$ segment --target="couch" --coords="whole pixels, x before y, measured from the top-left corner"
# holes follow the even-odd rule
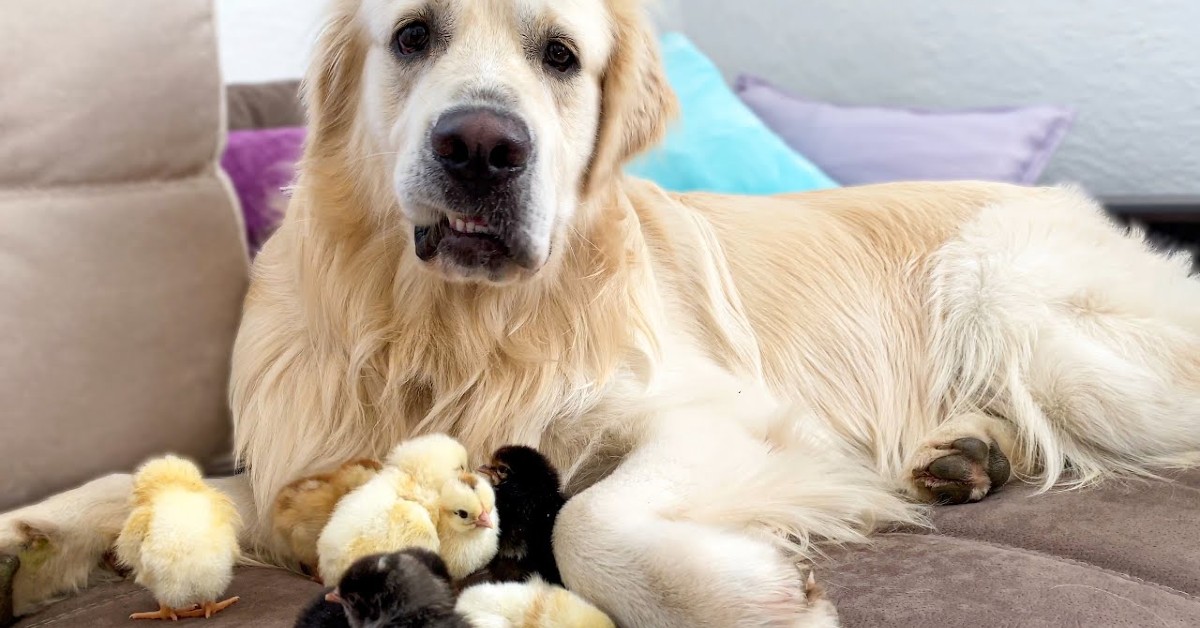
[[[0,511],[24,504],[106,472],[127,471],[148,456],[175,450],[220,469],[227,461],[229,422],[224,402],[229,355],[246,281],[248,248],[232,188],[218,166],[226,129],[295,124],[299,115],[293,85],[223,91],[217,64],[211,0],[145,3],[134,0],[16,0],[18,18],[0,20],[0,48],[21,53],[0,56],[0,218],[0,328],[9,332],[0,344],[0,459]],[[817,576],[838,605],[845,626],[1200,626],[1200,471],[1160,481],[1111,484],[1101,488],[1036,495],[1032,488],[1012,483],[981,503],[934,509],[934,529],[883,533],[869,546],[832,550],[817,565]],[[320,587],[300,575],[264,568],[242,568],[229,591],[242,600],[204,626],[286,627]],[[128,580],[98,585],[20,621],[18,626],[127,626],[129,613],[154,608],[152,596]]]

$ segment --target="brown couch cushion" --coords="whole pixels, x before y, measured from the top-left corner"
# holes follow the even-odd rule
[[[228,116],[228,130],[238,130],[301,126],[305,124],[305,115],[300,96],[300,86],[298,81],[280,81],[256,84],[235,84],[227,87]]]
[[[837,605],[845,628],[867,627],[996,626],[1061,628],[1067,626],[1091,627],[1136,626],[1193,627],[1200,625],[1200,600],[1180,592],[1086,564],[1034,552],[951,537],[897,534],[881,537],[871,549],[856,551],[840,557],[830,576],[828,591]]]
[[[238,572],[227,593],[241,597],[237,603],[212,618],[195,624],[207,628],[218,628],[235,626],[251,628],[292,628],[300,611],[322,590],[315,582],[285,571],[259,568],[244,568]],[[45,626],[66,627],[85,626],[92,628],[125,627],[132,625],[128,618],[131,613],[157,610],[158,606],[153,597],[148,591],[130,581],[91,588],[17,624],[17,628],[36,628]]]
[[[1002,493],[1003,499],[987,499],[975,504],[941,509],[936,512],[939,533],[1010,547],[1015,547],[1099,567],[1200,597],[1200,471],[1175,475],[1173,482],[1141,481],[1107,485],[1097,490],[1079,490],[1037,495],[1028,487],[1016,486]]]
[[[147,3],[140,0],[15,0],[0,25],[0,130],[0,319],[0,432],[0,512],[110,471],[130,469],[146,457],[172,450],[202,460],[228,448],[230,430],[225,399],[230,354],[246,282],[246,250],[232,194],[215,161],[222,145],[223,94],[217,59],[211,0],[177,0]]]
[[[1012,485],[977,504],[936,508],[936,534],[885,534],[873,546],[835,553],[830,562],[818,568],[840,610],[845,626],[1072,626],[1200,626],[1200,475],[1200,471],[1178,475],[1176,482],[1113,483],[1100,488],[1038,495],[1028,486]]]

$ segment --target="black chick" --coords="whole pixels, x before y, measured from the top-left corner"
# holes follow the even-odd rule
[[[562,581],[552,551],[551,538],[557,515],[566,501],[560,489],[559,475],[547,458],[535,449],[522,446],[507,446],[496,450],[489,464],[478,470],[490,478],[495,488],[497,507],[500,523],[498,555],[486,566],[457,584],[459,589],[484,582],[523,582],[533,575],[539,575],[548,583],[562,586]]]
[[[333,600],[334,589],[327,589],[314,599],[300,614],[294,628],[351,628],[342,604]]]
[[[296,628],[333,628],[369,626],[381,628],[471,628],[467,620],[455,611],[455,601],[450,586],[450,577],[445,564],[435,553],[422,549],[413,548],[394,553],[370,555],[359,559],[349,567],[335,589],[314,600],[297,621]]]

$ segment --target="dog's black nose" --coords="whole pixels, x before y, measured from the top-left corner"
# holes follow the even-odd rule
[[[487,108],[470,108],[452,111],[442,115],[432,129],[431,142],[433,154],[452,178],[462,181],[492,186],[506,182],[524,169],[529,160],[531,140],[526,124],[513,116]]]

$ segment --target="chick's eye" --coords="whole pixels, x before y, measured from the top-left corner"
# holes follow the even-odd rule
[[[544,57],[545,62],[548,66],[561,73],[566,73],[574,69],[579,65],[576,57],[572,51],[563,43],[558,41],[552,41],[546,46]]]
[[[430,37],[430,30],[426,23],[417,21],[407,24],[398,31],[395,37],[395,49],[400,56],[408,56],[422,51],[427,48]]]
[[[465,519],[468,517],[468,513],[464,510],[458,510],[456,513],[458,517]]]

